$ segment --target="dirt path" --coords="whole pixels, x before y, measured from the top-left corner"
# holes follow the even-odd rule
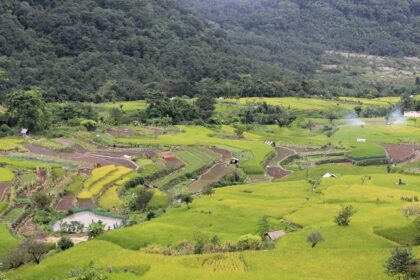
[[[70,236],[69,238],[73,241],[73,243],[77,245],[78,244],[85,242],[88,240],[88,236],[73,236],[75,237]],[[53,243],[57,244],[60,239],[59,237],[50,236],[40,240],[41,241],[48,243]]]

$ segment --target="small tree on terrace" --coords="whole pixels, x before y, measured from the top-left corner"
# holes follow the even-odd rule
[[[27,252],[27,253],[32,260],[37,264],[39,264],[43,255],[44,255],[48,252],[48,248],[46,244],[43,242],[38,241],[34,240],[26,240],[21,246],[22,249]]]
[[[348,226],[350,222],[350,219],[356,212],[351,204],[343,207],[338,214],[334,219],[334,221],[337,225],[342,226]]]
[[[186,204],[188,209],[191,207],[189,206],[193,201],[193,196],[189,193],[185,193],[187,194],[182,194],[178,196],[178,200],[179,199],[181,200],[181,202]]]
[[[153,192],[144,188],[142,188],[137,191],[135,199],[135,209],[143,212],[145,211],[154,194]]]
[[[269,218],[267,215],[263,215],[259,221],[258,226],[258,235],[262,238],[264,238],[264,235],[268,232],[270,231],[270,227]]]
[[[32,201],[35,207],[40,208],[45,208],[49,206],[50,200],[48,196],[45,192],[40,191],[33,194],[32,199]]]
[[[398,277],[398,279],[419,279],[415,277],[416,273],[418,277],[418,271],[416,272],[417,261],[416,260],[410,249],[406,248],[396,248],[386,262],[385,267],[387,274],[393,277]]]
[[[307,240],[310,244],[311,243],[313,249],[319,242],[325,241],[324,240],[324,239],[320,232],[312,232],[308,235]]]

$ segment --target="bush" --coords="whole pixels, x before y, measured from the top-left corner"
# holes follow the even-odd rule
[[[352,205],[348,205],[343,207],[338,214],[334,219],[334,221],[337,225],[342,226],[348,226],[350,222],[350,218],[354,215],[356,211],[354,210]]]
[[[308,235],[307,240],[310,244],[311,243],[313,249],[319,242],[325,241],[324,240],[324,239],[320,232],[312,232]]]
[[[418,265],[418,261],[414,257],[410,249],[404,248],[396,248],[386,262],[385,267],[387,274],[394,277],[399,277],[397,278],[403,277],[403,279],[419,279],[415,276],[419,276]]]
[[[259,249],[260,245],[261,245],[262,241],[261,237],[257,235],[247,234],[242,236],[238,239],[238,243],[237,246],[239,250],[254,250]]]
[[[62,237],[58,242],[58,248],[59,248],[63,251],[64,251],[74,246],[74,244],[72,240],[70,238],[66,237]]]

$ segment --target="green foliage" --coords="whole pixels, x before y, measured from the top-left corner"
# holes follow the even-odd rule
[[[16,125],[20,128],[25,128],[29,129],[29,132],[38,132],[43,130],[49,126],[49,120],[44,101],[41,92],[34,90],[22,91],[24,90],[18,90],[20,91],[15,91],[7,95],[6,101],[7,113],[12,119],[15,125]]]
[[[93,120],[85,119],[83,119],[80,121],[80,125],[85,127],[88,131],[92,131],[96,130],[97,126],[97,122]]]
[[[307,242],[311,243],[312,248],[313,248],[320,242],[324,241],[324,239],[320,232],[311,232],[307,237]]]
[[[86,266],[82,268],[75,268],[70,271],[68,275],[69,275],[69,279],[80,280],[106,280],[110,279],[108,274],[105,270],[95,267],[94,263],[90,261],[89,265]]]
[[[64,236],[65,237],[60,238],[60,239],[57,244],[58,248],[59,248],[63,251],[64,251],[74,246],[74,245],[73,241],[69,238]]]
[[[403,279],[416,279],[414,274],[418,274],[416,275],[419,276],[418,271],[416,272],[412,269],[415,269],[417,262],[413,254],[410,249],[406,248],[395,248],[391,255],[388,259],[385,265],[385,268],[388,275],[393,276],[403,277]],[[413,278],[410,277],[413,276]]]
[[[94,238],[104,233],[105,231],[105,224],[101,222],[103,221],[100,221],[96,222],[92,222],[89,226],[87,232],[90,239]]]
[[[248,234],[241,236],[238,240],[238,248],[241,250],[253,250],[257,249],[260,245],[262,241],[262,238],[259,236],[257,235]]]
[[[350,222],[350,219],[356,212],[351,204],[347,206],[343,206],[342,208],[334,219],[334,221],[337,225],[342,226],[348,226]]]
[[[262,216],[258,224],[258,235],[262,238],[264,238],[265,234],[270,231],[270,227],[269,218],[267,215],[263,215],[265,216]]]

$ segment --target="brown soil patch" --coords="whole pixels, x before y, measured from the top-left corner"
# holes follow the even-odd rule
[[[79,207],[95,208],[97,207],[95,203],[91,200],[80,200],[79,202],[78,200]]]
[[[203,190],[206,186],[208,186],[213,183],[217,182],[221,179],[228,174],[234,172],[235,168],[231,166],[227,166],[223,163],[218,163],[209,169],[207,172],[200,176],[200,178],[189,185],[188,187],[191,192],[199,192]]]
[[[1,202],[4,198],[5,194],[7,191],[12,185],[12,183],[11,183],[5,182],[7,183],[0,183],[0,200]]]
[[[230,160],[232,157],[232,152],[228,150],[223,149],[215,147],[213,147],[209,149],[216,153],[222,155],[222,159],[225,160]]]
[[[420,145],[408,144],[383,144],[383,145],[387,152],[389,157],[393,162],[398,163],[410,160],[416,157],[416,156],[420,151]]]
[[[87,241],[88,240],[88,236],[69,236],[69,237],[73,242],[75,244],[79,244]],[[50,236],[40,240],[47,243],[58,243],[58,241],[62,238],[58,237]]]
[[[73,203],[75,199],[75,196],[71,195],[67,195],[69,196],[63,196],[60,200],[56,207],[57,210],[63,211],[67,211],[73,209],[74,207]]]
[[[136,134],[135,133],[132,129],[125,127],[117,127],[115,128],[111,128],[107,129],[107,133],[108,133],[114,137],[132,137]]]
[[[44,156],[58,158],[62,160],[66,160],[79,162],[83,164],[87,164],[91,166],[91,167],[111,165],[119,165],[134,169],[138,166],[132,161],[123,157],[126,155],[131,156],[142,156],[147,155],[149,158],[155,155],[154,151],[149,149],[145,150],[129,150],[105,151],[89,152],[85,150],[81,151],[83,148],[79,149],[80,151],[78,152],[67,153],[63,152],[57,152],[41,147],[26,144],[24,145],[31,153]]]
[[[268,175],[276,179],[284,177],[290,174],[290,172],[281,168],[277,167],[267,167],[266,170]]]
[[[172,151],[164,151],[163,153],[162,151],[162,156],[165,161],[166,166],[172,168],[177,167],[183,165],[182,161],[180,161]]]

